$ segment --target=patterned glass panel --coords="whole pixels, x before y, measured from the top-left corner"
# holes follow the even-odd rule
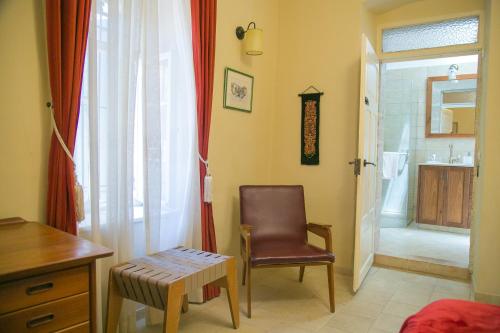
[[[437,22],[393,28],[383,30],[382,43],[383,52],[393,52],[433,48],[438,47],[469,44],[473,44],[478,42],[479,20],[479,16],[472,16]]]

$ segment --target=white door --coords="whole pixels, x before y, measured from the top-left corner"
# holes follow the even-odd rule
[[[364,34],[362,38],[361,61],[360,100],[358,136],[358,155],[355,161],[355,169],[358,169],[357,181],[356,204],[355,236],[353,280],[353,290],[357,291],[372,265],[374,257],[376,206],[377,169],[376,165],[377,159],[378,124],[379,61],[373,48]]]

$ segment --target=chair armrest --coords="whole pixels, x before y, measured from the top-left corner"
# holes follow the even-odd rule
[[[254,227],[250,225],[244,224],[240,224],[240,237],[242,241],[241,246],[241,252],[243,256],[244,260],[246,260],[249,258],[251,251],[251,230],[255,228]]]
[[[313,223],[308,223],[307,226],[307,230],[316,235],[323,238],[325,241],[325,248],[327,251],[332,252],[332,237],[330,228],[333,226],[329,225],[325,225]]]
[[[249,237],[250,235],[251,230],[255,228],[254,227],[250,225],[246,224],[240,224],[240,233],[242,237]]]

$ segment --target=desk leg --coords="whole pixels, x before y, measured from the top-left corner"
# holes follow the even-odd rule
[[[97,333],[97,319],[96,288],[96,263],[94,259],[89,265],[89,280],[90,302],[90,314],[89,312],[90,320],[90,333]]]

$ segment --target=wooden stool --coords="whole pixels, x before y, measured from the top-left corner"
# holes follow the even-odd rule
[[[239,326],[239,304],[237,290],[235,258],[182,247],[178,247],[124,263],[110,269],[108,295],[106,333],[116,333],[123,297],[164,311],[163,332],[168,333],[177,333],[181,308],[184,312],[188,309],[187,294],[209,283],[226,288],[233,325],[236,330]]]

